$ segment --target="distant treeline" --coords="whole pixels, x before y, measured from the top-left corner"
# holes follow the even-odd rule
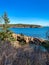
[[[9,27],[14,27],[14,28],[16,27],[27,28],[25,27],[30,28],[39,28],[43,26],[38,25],[26,24],[8,24]],[[0,27],[4,26],[2,25],[4,24],[0,24]]]

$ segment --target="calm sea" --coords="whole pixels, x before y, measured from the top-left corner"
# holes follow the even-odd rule
[[[44,27],[42,28],[10,28],[10,30],[17,34],[21,34],[21,33],[28,36],[40,38],[45,39],[47,39],[47,36],[49,36],[49,27]]]

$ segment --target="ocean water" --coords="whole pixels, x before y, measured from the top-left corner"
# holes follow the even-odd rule
[[[48,39],[47,36],[49,36],[49,27],[44,27],[42,28],[10,28],[11,31],[17,34],[21,34],[21,33],[28,36],[39,38],[44,39]]]

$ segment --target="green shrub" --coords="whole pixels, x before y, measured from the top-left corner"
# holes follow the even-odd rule
[[[49,41],[47,40],[46,40],[40,44],[43,46],[47,49],[49,49]]]
[[[24,36],[20,35],[22,36],[17,36],[17,42],[18,40],[20,45],[25,45],[26,43],[25,38],[24,40]]]
[[[5,33],[7,32],[0,32],[0,40],[3,41],[7,41],[5,40],[11,41],[15,41],[16,39],[12,36],[12,32],[8,31],[10,32]]]
[[[6,12],[5,12],[3,16],[2,15],[1,19],[2,17],[1,22],[4,22],[3,27],[2,25],[2,30],[0,32],[0,40],[3,41],[14,41],[15,40],[13,36],[11,35],[13,34],[9,29],[9,25],[8,25],[10,22]],[[2,21],[2,20],[3,20],[4,21]]]

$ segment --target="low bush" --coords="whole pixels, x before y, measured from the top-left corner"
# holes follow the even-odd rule
[[[7,41],[5,40],[11,41],[15,41],[15,40],[12,35],[12,31],[11,33],[10,31],[6,33],[7,32],[2,32],[1,30],[0,35],[0,41]]]
[[[49,41],[47,40],[46,40],[40,44],[43,46],[48,50],[49,50]]]
[[[19,41],[19,44],[23,45],[26,44],[26,39],[25,41],[24,36],[20,35],[21,36],[17,36],[17,41]]]

